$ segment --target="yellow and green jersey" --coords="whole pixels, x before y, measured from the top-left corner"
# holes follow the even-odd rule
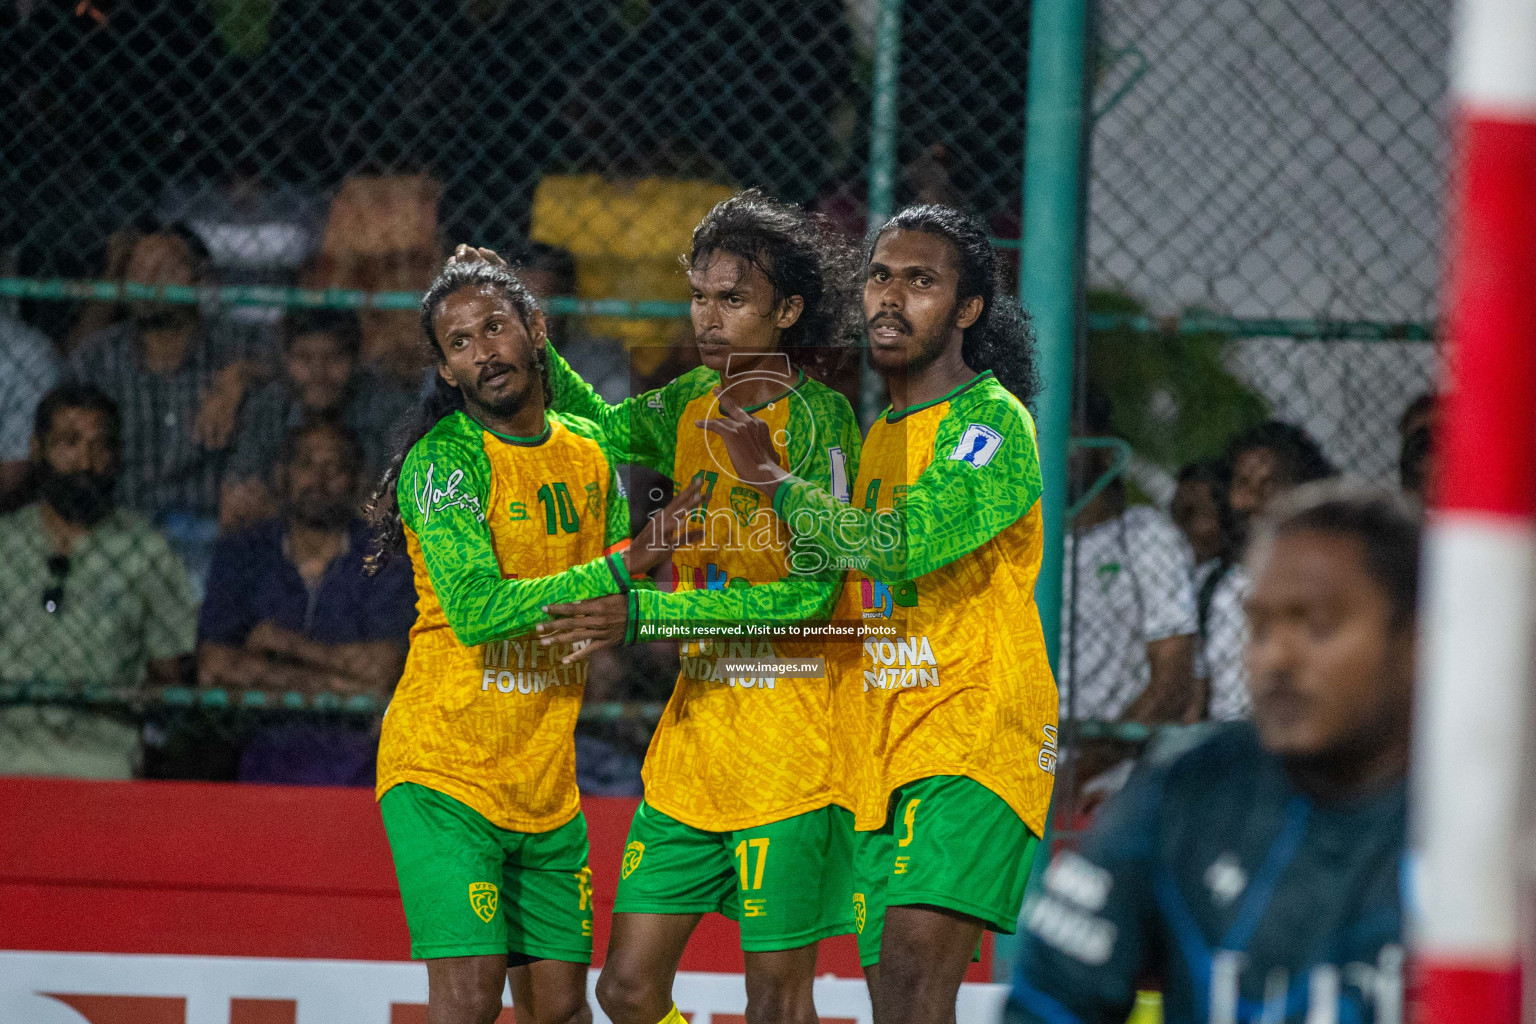
[[[553,407],[595,420],[601,427],[616,461],[641,463],[668,475],[679,489],[695,478],[703,480],[702,540],[673,553],[677,587],[671,592],[638,588],[630,594],[633,638],[643,640],[665,625],[731,627],[746,623],[786,623],[827,619],[836,600],[842,573],[818,563],[808,572],[790,550],[791,533],[758,492],[735,476],[723,440],[695,422],[721,416],[713,390],[720,382],[719,373],[700,366],[660,388],[609,406],[550,348]],[[648,749],[643,772],[647,802],[667,815],[700,830],[725,831],[758,826],[828,805],[834,800],[829,680],[762,677],[729,678],[719,670],[722,657],[805,657],[823,654],[822,645],[738,639],[683,643],[679,678]],[[851,406],[841,394],[804,375],[781,397],[747,411],[768,423],[781,464],[832,493],[844,495],[858,464],[859,434]]]
[[[404,671],[385,716],[378,757],[377,796],[403,781],[417,783],[462,801],[501,828],[527,832],[547,832],[569,822],[579,810],[573,737],[586,679],[587,663],[559,664],[571,645],[541,646],[532,631],[545,617],[542,606],[618,593],[629,581],[617,553],[628,537],[628,506],[597,426],[578,417],[547,413],[545,430],[535,437],[516,438],[489,431],[462,411],[447,415],[410,450],[400,471],[398,498],[416,585],[418,614]]]
[[[1041,479],[1033,422],[1026,408],[988,372],[935,401],[878,419],[865,439],[850,509],[812,481],[787,481],[775,492],[775,511],[795,528],[796,539],[852,566],[835,618],[863,625],[862,645],[829,645],[836,662],[835,697],[839,777],[847,781],[841,798],[856,815],[859,829],[883,825],[890,793],[906,783],[935,775],[971,777],[1001,797],[1038,836],[1042,833],[1054,776],[1058,701],[1033,592],[1042,556]]]

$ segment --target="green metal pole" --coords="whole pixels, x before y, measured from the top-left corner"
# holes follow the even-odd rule
[[[1079,320],[1079,262],[1082,227],[1081,179],[1086,122],[1086,67],[1090,0],[1032,0],[1026,119],[1021,257],[1018,295],[1034,317],[1043,388],[1036,404],[1037,439],[1044,482],[1042,500],[1044,547],[1036,597],[1051,665],[1057,667],[1061,616],[1068,448],[1074,380],[1073,363]],[[999,936],[994,946],[993,981],[1009,982],[1020,941],[1017,936]],[[1035,859],[1027,892],[1035,888],[1049,855],[1050,821]]]
[[[877,231],[893,213],[895,174],[897,101],[901,36],[902,0],[879,0],[875,40],[867,204],[869,231]],[[866,363],[861,370],[860,395],[860,419],[865,428],[872,424],[883,404],[881,400],[883,391],[879,377]]]
[[[1052,666],[1057,665],[1060,634],[1068,443],[1073,389],[1073,359],[1079,321],[1080,180],[1085,126],[1085,85],[1089,0],[1033,0],[1027,93],[1022,242],[1019,294],[1034,318],[1043,387],[1037,403],[1037,431],[1043,478],[1044,551],[1036,596]]]

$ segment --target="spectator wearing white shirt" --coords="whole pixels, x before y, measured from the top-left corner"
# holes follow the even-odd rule
[[[1126,507],[1123,484],[1116,480],[1091,500],[1074,519],[1074,531],[1066,539],[1064,591],[1068,610],[1063,617],[1059,679],[1063,712],[1079,718],[1147,722],[1185,721],[1199,706],[1192,680],[1197,627],[1191,549],[1170,518],[1146,504]],[[1100,451],[1088,451],[1081,457],[1090,480],[1104,470],[1105,461]]]
[[[1230,505],[1236,548],[1239,552],[1246,545],[1255,517],[1263,514],[1276,499],[1303,483],[1335,476],[1336,471],[1315,440],[1297,425],[1271,420],[1242,433],[1230,443],[1226,459],[1231,467]],[[1251,710],[1242,655],[1249,637],[1244,605],[1250,581],[1241,563],[1231,565],[1211,588],[1209,609],[1205,621],[1201,666],[1209,696],[1207,717],[1220,721],[1248,718]],[[1202,579],[1199,584],[1203,591],[1207,581]]]

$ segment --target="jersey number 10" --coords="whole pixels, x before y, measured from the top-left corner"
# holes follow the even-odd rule
[[[580,519],[566,483],[562,482],[541,485],[537,493],[537,499],[543,508],[545,516],[547,534],[554,535],[558,529],[566,533],[576,533],[580,527]]]

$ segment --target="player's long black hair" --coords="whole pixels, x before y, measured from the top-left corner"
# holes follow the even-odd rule
[[[800,317],[781,335],[780,344],[792,363],[824,382],[851,354],[861,329],[854,288],[858,266],[858,250],[823,218],[774,199],[755,187],[721,202],[711,209],[695,229],[686,265],[699,268],[717,254],[730,254],[760,271],[772,284],[774,309],[787,298],[798,295],[804,303]]]
[[[891,231],[900,230],[936,234],[948,240],[956,252],[961,267],[957,299],[981,296],[984,305],[981,317],[963,333],[962,354],[965,363],[976,371],[991,370],[999,381],[1025,405],[1032,407],[1040,386],[1031,316],[1006,292],[997,255],[983,227],[964,212],[949,206],[927,204],[907,207],[896,213],[870,240],[865,256],[866,266],[880,237]]]
[[[374,533],[375,548],[368,558],[369,572],[377,572],[404,543],[404,528],[398,504],[397,487],[402,465],[410,450],[447,415],[465,408],[462,392],[434,372],[430,386],[408,424],[397,435],[395,452],[366,507],[366,517]],[[533,295],[512,270],[483,262],[448,262],[423,297],[420,308],[423,331],[435,359],[440,364],[444,358],[440,342],[435,333],[433,319],[441,303],[460,289],[488,287],[499,291],[513,307],[526,330],[530,330],[539,305]],[[535,360],[542,380],[544,401],[549,402],[551,391],[544,346],[536,345]]]

